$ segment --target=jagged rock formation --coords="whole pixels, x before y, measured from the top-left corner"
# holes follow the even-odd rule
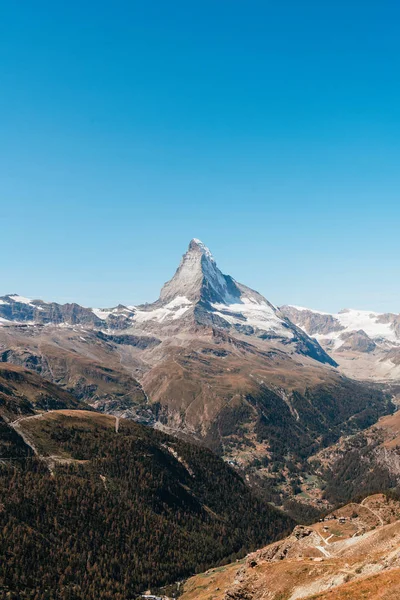
[[[138,329],[143,331],[172,330],[194,327],[203,325],[228,330],[234,330],[245,335],[256,336],[265,339],[277,339],[288,345],[294,346],[295,351],[325,363],[336,365],[329,355],[323,351],[320,345],[298,328],[274,306],[257,292],[235,281],[232,277],[225,275],[219,270],[209,249],[199,240],[193,238],[173,278],[164,285],[157,302],[139,307],[126,307],[121,305],[112,309],[88,309],[75,304],[60,305],[56,303],[47,303],[40,300],[31,300],[15,294],[0,298],[0,316],[4,323],[11,322],[43,324],[59,324],[78,325],[104,330]]]

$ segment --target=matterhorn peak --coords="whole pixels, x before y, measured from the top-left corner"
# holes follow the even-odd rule
[[[196,238],[193,238],[190,243],[189,245],[188,252],[193,251],[199,251],[212,261],[215,262],[215,260],[211,252],[207,246],[200,240]]]
[[[193,302],[197,302],[202,301],[208,303],[216,302],[221,303],[228,303],[234,301],[239,301],[240,294],[232,278],[224,275],[218,268],[215,260],[211,252],[205,244],[198,239],[193,238],[190,243],[187,251],[183,256],[179,266],[173,278],[162,287],[160,298],[161,302],[169,302],[178,297],[184,297]]]

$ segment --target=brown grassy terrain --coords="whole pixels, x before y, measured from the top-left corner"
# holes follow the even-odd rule
[[[73,408],[85,405],[79,401],[73,395],[30,371],[15,365],[0,362],[0,416],[7,421],[12,421],[20,416],[33,414],[37,411],[69,407]]]
[[[140,367],[140,362],[133,354],[128,358],[120,355],[113,344],[98,338],[95,332],[79,328],[45,327],[4,327],[0,328],[0,344],[3,349],[2,360],[25,368],[35,372],[46,380],[55,383],[65,390],[72,391],[76,397],[99,409],[115,410],[122,414],[146,403],[145,395],[135,376]],[[127,356],[131,348],[127,347],[124,352]],[[125,366],[126,361],[130,367]]]
[[[182,600],[299,600],[303,598],[344,599],[378,598],[394,600],[400,588],[400,503],[379,494],[367,498],[360,504],[354,503],[332,513],[336,518],[330,518],[309,528],[296,528],[293,534],[281,542],[276,543],[248,556],[244,563],[231,565],[193,577],[185,584]]]
[[[324,593],[312,596],[310,600],[398,600],[400,597],[400,569],[392,569],[390,571],[345,584],[338,589],[334,590],[330,590]]]

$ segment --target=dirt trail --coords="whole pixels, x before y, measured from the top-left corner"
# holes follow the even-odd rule
[[[368,497],[362,501],[360,505],[362,506],[371,512],[375,517],[379,519],[381,525],[383,525],[385,524],[381,516],[375,511],[365,504],[366,500],[368,500]]]
[[[18,434],[40,460],[44,461],[51,475],[54,476],[54,469],[57,463],[62,464],[68,464],[74,462],[85,462],[87,461],[76,460],[72,458],[55,455],[50,455],[46,456],[40,453],[37,447],[36,447],[32,438],[21,426],[22,422],[33,419],[39,419],[54,411],[49,411],[40,413],[23,417],[20,417],[13,421],[8,423]],[[116,431],[118,429],[116,423]]]
[[[31,438],[26,434],[21,427],[21,423],[29,419],[37,419],[41,417],[45,413],[40,413],[24,417],[20,417],[13,421],[8,423],[20,436],[24,441],[32,450],[36,456],[42,458],[39,453]]]
[[[332,556],[329,551],[326,550],[323,546],[319,545],[316,546],[316,547],[325,557],[330,558]]]

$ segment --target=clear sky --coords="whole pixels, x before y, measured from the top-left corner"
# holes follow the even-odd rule
[[[0,206],[2,258],[0,294],[17,292],[26,296],[96,306],[154,301],[163,282],[171,277],[192,236],[201,239],[211,248],[221,269],[267,296],[274,304],[293,303],[330,311],[351,307],[400,312],[400,5],[399,1],[235,0],[67,1],[26,0],[22,2],[0,2]]]

